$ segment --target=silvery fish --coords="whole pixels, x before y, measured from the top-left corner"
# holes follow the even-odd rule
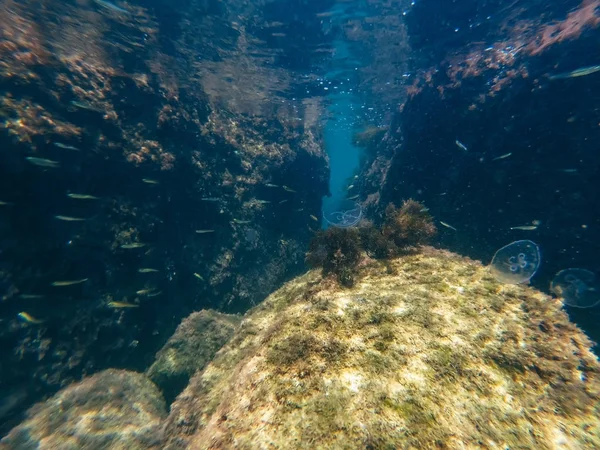
[[[565,79],[570,78],[586,76],[600,71],[600,65],[593,65],[595,66],[584,67],[568,72],[552,75],[551,74],[548,78],[551,80]]]
[[[32,164],[42,167],[56,168],[60,167],[60,166],[59,162],[47,159],[34,157],[26,157],[26,160]]]

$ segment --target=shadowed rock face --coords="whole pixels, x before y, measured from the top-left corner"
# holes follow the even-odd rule
[[[423,253],[394,259],[385,264],[366,261],[353,288],[343,290],[331,279],[324,279],[314,270],[288,283],[247,314],[236,334],[205,369],[194,376],[186,390],[175,400],[166,423],[164,449],[284,448],[288,449],[391,448],[480,448],[483,442],[503,448],[600,447],[600,365],[590,350],[590,341],[568,318],[559,301],[526,286],[499,284],[481,264],[447,252],[425,248]]]
[[[0,357],[6,363],[0,372],[0,386],[16,386],[24,392],[1,406],[0,436],[7,432],[25,408],[80,378],[111,366],[143,371],[182,318],[203,307],[243,312],[267,296],[281,282],[296,273],[303,261],[310,213],[318,214],[321,198],[327,191],[327,163],[319,132],[320,98],[310,99],[296,107],[282,102],[281,93],[296,89],[288,70],[265,63],[263,57],[280,45],[257,44],[255,33],[263,29],[263,2],[220,1],[101,1],[7,0],[0,7],[0,201],[5,202],[0,219]],[[86,283],[64,288],[52,287],[52,281],[86,279]],[[139,307],[125,311],[106,307],[112,301],[132,303]],[[41,323],[24,323],[16,315],[24,310]],[[268,182],[288,185],[294,192],[264,187]],[[91,194],[96,200],[68,198],[67,193]],[[141,296],[136,293],[154,287],[160,296]],[[67,222],[55,219],[56,214],[85,220]],[[321,25],[315,20],[300,25],[317,30]],[[122,247],[137,242],[145,244],[141,249]],[[198,229],[215,230],[210,236],[196,233]],[[139,273],[142,267],[157,269],[155,273]],[[30,380],[26,388],[19,388],[24,379]]]
[[[160,393],[154,384],[143,375],[133,372],[109,369],[67,387],[45,402],[37,405],[29,410],[27,419],[9,433],[0,443],[0,447],[4,450],[54,449],[73,450],[86,448],[93,449],[137,450],[159,448],[159,424],[166,414],[165,404]]]

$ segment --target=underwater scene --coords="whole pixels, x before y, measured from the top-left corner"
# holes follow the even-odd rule
[[[0,0],[0,450],[437,449],[600,449],[600,35],[600,0]]]

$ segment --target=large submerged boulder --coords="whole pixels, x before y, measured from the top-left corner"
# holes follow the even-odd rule
[[[159,425],[166,415],[165,403],[160,393],[154,384],[142,374],[128,371],[110,369],[98,373],[60,391],[50,399],[31,408],[28,413],[28,418],[10,432],[0,443],[0,449],[5,450],[56,449],[65,450],[88,449],[136,450],[159,449],[160,430]]]
[[[500,285],[481,264],[447,252],[426,248],[423,252],[380,263],[366,262],[353,288],[345,289],[313,270],[287,283],[247,315],[234,337],[204,370],[196,374],[172,406],[165,427],[164,449],[248,449],[483,448],[600,448],[600,364],[590,349],[591,341],[568,319],[560,301],[524,285]]]

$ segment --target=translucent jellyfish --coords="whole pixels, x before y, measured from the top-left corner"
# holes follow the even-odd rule
[[[529,240],[520,240],[507,245],[498,250],[493,257],[491,264],[491,272],[498,281],[508,284],[518,284],[528,282],[535,274],[540,264],[540,251],[538,245]]]
[[[342,228],[346,228],[354,226],[359,222],[362,217],[362,209],[359,205],[351,201],[345,200],[334,206],[329,208],[329,210],[323,210],[323,217],[328,225]]]
[[[558,296],[562,298],[565,304],[573,307],[582,308],[590,308],[600,304],[600,282],[594,273],[584,269],[576,268],[570,268],[559,271],[555,276],[551,283],[551,291]]]

